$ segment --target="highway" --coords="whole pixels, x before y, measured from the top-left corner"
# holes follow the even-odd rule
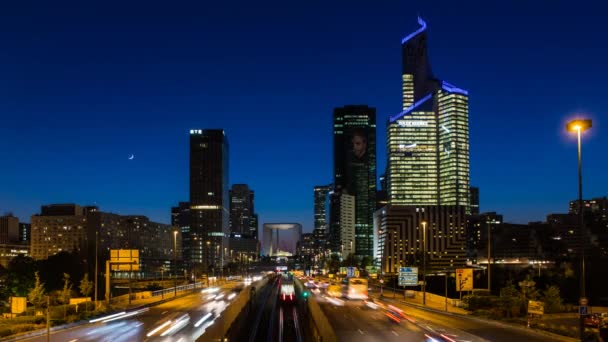
[[[307,340],[302,331],[303,331],[300,307],[297,302],[291,303],[286,303],[279,299],[279,293],[281,281],[280,277],[275,277],[263,288],[259,292],[254,299],[250,311],[243,310],[241,315],[229,333],[228,340],[233,341],[264,342],[306,342]]]
[[[370,290],[370,298],[374,298],[380,306],[368,305],[363,301],[354,301],[330,297],[323,292],[316,290],[315,297],[341,341],[398,341],[402,340],[415,341],[433,341],[429,336],[438,341],[467,341],[471,342],[484,341],[509,342],[515,341],[544,342],[555,341],[554,337],[531,330],[513,327],[496,322],[481,320],[455,314],[446,314],[439,311],[431,311],[409,304],[405,304],[402,300],[393,298],[385,289],[385,297],[379,298],[379,293]],[[381,307],[392,306],[402,311],[405,316],[398,324],[387,317],[387,311]]]
[[[181,342],[194,341],[202,335],[207,324],[211,323],[214,317],[223,311],[229,304],[233,293],[232,288],[238,284],[234,282],[215,292],[200,293],[200,290],[195,293],[137,312],[131,311],[122,316],[110,317],[106,320],[87,324],[69,329],[55,332],[51,334],[51,341],[55,342],[102,341],[123,342],[132,341],[177,341]],[[46,335],[20,340],[30,342],[46,342]]]
[[[465,341],[468,337],[475,336],[489,341],[498,342],[524,341],[529,342],[546,342],[555,341],[555,339],[549,336],[543,335],[531,330],[527,331],[520,329],[509,327],[496,322],[488,322],[455,315],[450,315],[437,312],[432,312],[410,305],[405,305],[399,300],[395,300],[391,298],[385,298],[384,301],[403,309],[406,313],[420,324],[432,327],[439,331],[444,331],[454,335],[463,335]],[[461,339],[457,337],[456,340]]]
[[[422,329],[406,320],[399,324],[392,321],[380,310],[375,310],[368,308],[360,301],[341,301],[344,303],[336,305],[324,300],[319,302],[320,305],[337,335],[340,340],[352,342],[359,341],[424,341],[425,337]]]

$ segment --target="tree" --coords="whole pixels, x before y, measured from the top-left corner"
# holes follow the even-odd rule
[[[545,305],[545,313],[551,313],[560,312],[562,309],[562,299],[560,295],[560,291],[559,287],[555,286],[550,286],[544,291],[542,299]]]
[[[80,283],[80,284],[79,288],[82,295],[88,298],[93,288],[93,284],[88,278],[88,273],[85,273]],[[85,304],[85,311],[88,310],[88,306],[86,301]]]
[[[28,294],[28,300],[37,308],[42,307],[45,301],[45,292],[44,283],[41,283],[39,274],[36,270],[35,275],[35,283],[33,288],[31,288]]]
[[[500,289],[499,302],[501,307],[505,313],[506,317],[511,317],[516,309],[518,310],[520,309],[521,299],[520,294],[514,284],[510,280],[506,285],[506,286]]]
[[[35,261],[32,258],[21,255],[15,256],[17,257],[12,258],[7,267],[0,276],[0,283],[4,284],[2,291],[2,297],[7,298],[11,296],[18,296],[23,297],[27,296],[31,288],[34,287],[35,282],[34,275],[37,269]]]
[[[63,273],[64,286],[62,291],[61,292],[61,299],[64,304],[64,320],[67,316],[67,306],[71,297],[72,284],[70,282],[70,275],[66,273]]]

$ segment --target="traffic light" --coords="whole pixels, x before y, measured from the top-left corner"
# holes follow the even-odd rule
[[[303,293],[303,297],[306,299],[308,296],[308,291],[304,291]]]

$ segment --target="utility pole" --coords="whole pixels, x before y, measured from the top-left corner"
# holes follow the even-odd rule
[[[94,275],[95,289],[94,293],[95,299],[94,297],[95,303],[95,310],[99,309],[98,308],[98,280],[98,231],[96,231],[95,234],[95,277]]]
[[[47,342],[50,342],[50,296],[47,295],[47,315],[46,320]]]
[[[487,247],[488,251],[488,291],[491,295],[491,247],[491,224],[487,222],[486,223],[488,226],[487,234],[488,236],[488,243]]]

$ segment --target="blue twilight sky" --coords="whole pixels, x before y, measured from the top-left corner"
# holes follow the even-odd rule
[[[594,120],[594,127],[584,138],[585,197],[607,195],[608,101],[606,79],[608,75],[607,6],[599,2],[542,0],[536,1],[298,1],[97,2],[15,1],[0,4],[0,212],[12,211],[26,222],[44,204],[66,202],[99,205],[102,210],[126,214],[143,214],[162,222],[170,222],[170,206],[188,198],[188,130],[192,128],[225,128],[230,141],[230,183],[248,183],[255,191],[260,222],[285,221],[302,222],[305,231],[312,230],[314,185],[332,182],[332,108],[346,104],[368,104],[378,109],[378,171],[385,169],[385,119],[400,110],[400,38],[417,28],[417,13],[428,22],[430,56],[436,76],[470,91],[471,181],[480,188],[482,211],[499,211],[511,222],[542,220],[548,212],[565,212],[569,201],[577,196],[576,140],[563,132],[566,120],[581,112]]]

